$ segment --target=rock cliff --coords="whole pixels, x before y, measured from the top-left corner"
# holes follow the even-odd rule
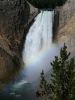
[[[7,76],[11,76],[13,72],[13,70],[17,68],[17,67],[19,68],[21,61],[21,49],[22,51],[21,47],[23,44],[23,39],[25,39],[27,32],[27,30],[31,22],[36,15],[37,15],[38,11],[38,10],[24,0],[0,0],[0,82],[4,82],[4,81],[7,77],[7,81],[9,77]]]
[[[73,56],[75,56],[75,0],[68,0],[64,6],[62,7],[61,7],[59,15],[59,25],[57,33],[57,37],[56,38],[59,44],[62,43],[60,44],[66,43],[67,47],[68,45],[68,50],[70,51]]]
[[[63,26],[67,24],[67,23],[72,17],[75,13],[75,0],[67,0],[66,4],[63,6],[58,9],[60,9],[59,14],[59,28],[65,27]]]

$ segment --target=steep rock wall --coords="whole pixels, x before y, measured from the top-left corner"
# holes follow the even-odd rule
[[[60,13],[59,18],[59,25],[57,34],[56,39],[59,44],[61,44],[66,43],[66,44],[68,47],[68,49],[71,53],[74,58],[75,56],[75,0],[68,0],[66,4],[62,7],[61,8],[59,12]]]
[[[67,23],[72,17],[75,13],[75,0],[67,0],[66,4],[63,6],[58,9],[60,9],[59,12],[59,29],[63,27],[65,27],[63,26],[67,24]]]
[[[53,30],[54,36],[55,38],[56,36],[57,35],[60,33],[58,31],[62,29],[68,22],[68,21],[72,20],[71,19],[75,14],[75,0],[67,0],[65,4],[64,5],[60,7],[56,7],[55,11],[54,24]]]
[[[21,46],[23,42],[22,41],[26,36],[27,32],[26,34],[26,31],[28,27],[28,26],[35,16],[32,15],[37,15],[38,11],[37,9],[33,7],[28,3],[27,4],[26,0],[0,0],[0,82],[4,81],[5,78],[12,75],[8,74],[9,73],[18,67],[19,68],[21,61]]]

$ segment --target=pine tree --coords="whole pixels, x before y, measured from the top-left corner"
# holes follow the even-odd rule
[[[41,77],[40,88],[37,92],[36,94],[38,94],[36,95],[42,98],[42,100],[75,100],[75,65],[74,58],[70,58],[70,53],[67,52],[67,46],[65,46],[65,43],[63,48],[61,48],[60,53],[60,57],[56,56],[54,61],[51,63],[53,72],[52,71],[51,78],[50,82],[48,82],[45,78],[44,73],[42,70]]]

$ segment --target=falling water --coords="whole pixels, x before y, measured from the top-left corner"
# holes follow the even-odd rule
[[[3,92],[2,92],[4,96],[7,92],[6,98],[7,96],[7,100],[11,100],[12,97],[14,97],[14,100],[38,100],[35,95],[35,91],[39,81],[41,71],[44,70],[45,73],[49,71],[50,69],[50,62],[57,53],[59,51],[57,45],[53,43],[52,42],[52,29],[53,25],[54,13],[53,11],[41,11],[35,19],[35,20],[28,33],[26,39],[24,46],[23,53],[23,60],[25,64],[22,70],[20,70],[20,73],[15,77],[15,81],[14,79],[6,88],[4,88]]]
[[[31,27],[26,38],[26,41],[24,46],[23,55],[23,62],[24,60],[25,64],[28,64],[34,62],[34,61],[39,59],[39,55],[40,57],[44,52],[50,48],[50,44],[52,43],[52,30],[53,24],[54,12],[52,11],[41,11],[35,19],[35,21],[33,25]]]

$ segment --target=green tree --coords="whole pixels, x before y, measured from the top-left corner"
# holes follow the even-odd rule
[[[45,78],[44,73],[42,70],[41,76],[40,89],[36,92],[37,96],[41,97],[42,99],[43,100],[75,100],[75,65],[74,58],[70,58],[70,53],[67,52],[67,47],[65,45],[65,43],[63,48],[61,48],[60,53],[60,57],[56,56],[54,61],[51,63],[52,67],[52,70],[51,79],[49,83]]]
[[[67,0],[26,0],[28,1],[38,8],[42,9],[45,8],[49,8],[53,9],[57,6],[59,6],[63,5],[66,1]]]

